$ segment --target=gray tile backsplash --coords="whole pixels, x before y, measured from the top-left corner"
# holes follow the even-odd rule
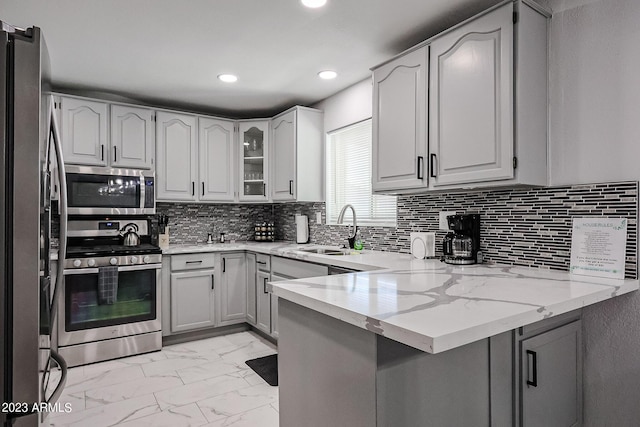
[[[442,210],[451,210],[461,213],[481,213],[481,248],[487,261],[564,270],[569,268],[572,218],[587,216],[607,216],[628,218],[628,230],[626,268],[627,277],[637,277],[637,246],[638,182],[624,182],[527,189],[513,189],[415,195],[398,197],[398,214],[397,227],[360,227],[366,249],[409,253],[409,232],[414,231],[436,231],[437,252],[441,253],[440,243],[445,233],[438,230],[438,213]],[[325,203],[294,203],[267,205],[226,204],[212,205],[157,203],[157,212],[170,215],[171,243],[197,243],[206,241],[207,233],[213,232],[215,236],[224,231],[228,240],[253,240],[254,223],[274,220],[277,240],[296,240],[295,214],[304,214],[309,217],[310,243],[338,245],[346,242],[347,226],[325,225]],[[323,225],[315,222],[316,212],[321,212]]]

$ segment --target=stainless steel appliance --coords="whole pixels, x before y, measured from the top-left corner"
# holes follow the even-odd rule
[[[49,86],[50,67],[46,44],[38,27],[21,30],[0,21],[0,144],[0,267],[0,401],[3,405],[0,417],[3,426],[38,426],[48,413],[32,411],[34,403],[54,404],[65,386],[66,364],[56,351],[51,339],[51,326],[56,320],[56,301],[60,283],[64,280],[60,271],[55,278],[51,276],[50,253],[51,214],[50,185],[53,158],[58,160],[59,181],[64,183],[64,168],[61,149]],[[60,252],[65,253],[66,212],[65,208],[65,190],[60,191]],[[55,365],[60,367],[61,375],[56,383],[50,374]]]
[[[59,351],[71,366],[79,365],[157,350],[161,350],[161,250],[158,246],[158,233],[157,220],[153,217],[99,217],[75,216],[68,220],[68,247],[64,265],[65,282],[59,298],[58,339]],[[121,230],[132,226],[137,227],[140,243],[135,246],[126,245]]]
[[[71,166],[66,167],[66,175],[68,199],[68,211],[70,215],[132,215],[155,214],[155,181],[153,172],[149,171],[129,169],[116,169],[99,167]]]
[[[451,264],[463,264],[461,265],[480,263],[482,262],[482,254],[480,250],[480,214],[465,214],[463,215],[452,215],[447,217],[448,225],[451,232],[446,235],[443,241],[444,262]]]

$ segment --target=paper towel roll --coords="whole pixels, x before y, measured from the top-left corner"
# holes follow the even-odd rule
[[[309,234],[308,217],[305,215],[295,215],[296,229],[296,243],[307,243],[309,239]]]

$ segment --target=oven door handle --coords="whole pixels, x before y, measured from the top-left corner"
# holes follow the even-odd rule
[[[134,271],[160,269],[162,268],[162,264],[158,263],[158,264],[129,265],[127,266],[119,266],[118,269],[119,272]],[[64,269],[64,275],[70,275],[93,274],[99,274],[99,268],[79,268],[77,269]]]

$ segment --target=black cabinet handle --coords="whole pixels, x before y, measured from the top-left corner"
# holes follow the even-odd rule
[[[266,265],[266,261],[256,261],[257,265],[258,264]]]
[[[104,161],[104,144],[101,144],[101,160]]]
[[[223,263],[223,274],[226,270],[226,258],[223,257],[222,259]]]
[[[528,365],[532,366],[532,373],[533,379],[529,381],[529,370],[527,366],[527,379],[526,384],[535,387],[537,387],[537,355],[536,351],[526,350],[527,360],[531,357],[531,361]]]
[[[293,180],[290,180],[289,183],[289,194],[292,195],[293,195]]]
[[[267,288],[266,290],[267,278],[264,278],[263,281],[263,291],[266,295],[268,293]]]
[[[420,180],[424,178],[423,173],[424,157],[422,156],[418,156],[417,159],[417,179],[421,179]]]
[[[202,196],[206,195],[205,194],[205,184],[206,183],[202,182]]]
[[[437,176],[436,169],[437,171],[437,155],[433,153],[431,154],[430,155],[430,175],[432,178],[436,178]]]
[[[215,277],[213,273],[211,276],[212,281],[212,285],[211,289],[214,290],[215,288]]]
[[[118,147],[114,146],[114,162],[118,161],[117,160],[117,148]]]
[[[192,181],[192,196],[195,196],[195,182]]]
[[[263,196],[266,196],[266,183],[263,183]]]
[[[203,262],[202,260],[199,260],[195,261],[186,261],[185,264],[199,264]]]

